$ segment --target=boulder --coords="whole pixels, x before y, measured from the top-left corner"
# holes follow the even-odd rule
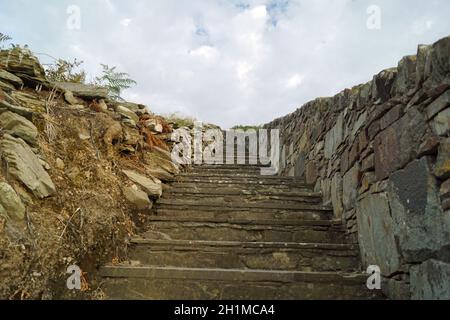
[[[450,245],[450,218],[443,212],[440,201],[439,189],[435,177],[432,175],[428,159],[424,157],[409,164],[403,169],[395,172],[390,176],[388,184],[388,193],[391,210],[391,214],[394,224],[394,233],[397,239],[400,251],[405,261],[413,263],[423,261],[429,258],[443,246],[447,244]]]
[[[120,102],[120,106],[121,105],[134,112],[139,115],[146,113],[147,108],[145,105],[128,102]]]
[[[397,68],[387,69],[382,71],[374,77],[372,83],[371,94],[374,100],[378,100],[382,103],[389,100],[392,86],[394,82],[395,78],[397,74]]]
[[[430,49],[426,56],[425,66],[424,71],[424,77],[425,81],[424,86],[428,87],[432,87],[436,85],[445,82],[448,75],[450,71],[450,36],[441,39],[433,44]]]
[[[358,164],[354,165],[343,177],[343,192],[342,199],[345,210],[349,210],[353,208],[355,204],[358,193],[358,187],[360,175],[360,169]]]
[[[100,87],[91,85],[87,85],[78,83],[62,82],[56,82],[52,85],[64,92],[68,91],[72,92],[74,96],[89,99],[106,99],[108,96],[108,89],[104,87]]]
[[[416,58],[415,54],[410,56],[406,56],[402,58],[398,64],[397,71],[397,75],[394,82],[392,90],[394,95],[402,95],[407,93],[411,89],[415,87],[416,81]]]
[[[305,155],[304,151],[300,151],[300,153],[296,159],[295,163],[294,174],[297,177],[303,177],[305,172]]]
[[[441,142],[439,147],[438,150],[438,155],[436,160],[435,169],[435,175],[439,178],[443,180],[450,178],[450,138],[447,138]]]
[[[436,135],[445,136],[447,136],[450,130],[450,108],[448,108],[438,113],[433,119],[431,123],[431,128],[432,126],[433,131]]]
[[[4,50],[0,51],[0,65],[7,71],[14,74],[18,77],[27,82],[38,83],[46,82],[45,73],[44,69],[37,58],[33,55],[29,49],[17,47],[9,50]]]
[[[418,48],[417,52],[416,65],[416,86],[420,86],[426,78],[425,71],[426,64],[431,50],[431,46],[429,45],[419,45]]]
[[[146,192],[142,191],[140,188],[135,185],[131,185],[133,186],[126,186],[122,188],[123,193],[128,202],[132,204],[138,209],[142,210],[147,209],[151,209],[152,207],[152,203],[149,198]]]
[[[37,198],[44,198],[53,195],[56,191],[55,187],[50,177],[43,167],[38,158],[25,141],[19,138],[16,138],[6,133],[0,141],[0,148],[3,153],[3,158],[8,165],[8,173],[23,183]]]
[[[168,172],[162,168],[150,168],[146,170],[149,174],[158,179],[162,181],[169,182],[175,181],[174,180],[174,175]]]
[[[335,218],[341,218],[341,217],[343,213],[342,194],[342,178],[340,174],[336,173],[332,179],[331,182],[331,200],[333,208]]]
[[[162,133],[163,131],[163,126],[159,120],[160,119],[154,118],[153,119],[149,119],[144,121],[144,123],[145,127],[149,129],[153,132],[158,133]]]
[[[310,185],[314,185],[316,183],[318,176],[317,166],[316,165],[314,161],[311,161],[307,163],[305,171],[305,178],[306,184]]]
[[[442,94],[435,100],[429,105],[427,106],[426,111],[427,119],[431,119],[432,118],[442,110],[449,106],[450,106],[450,90],[447,90],[446,92]]]
[[[4,131],[10,134],[15,137],[21,138],[28,143],[33,146],[37,145],[37,141],[38,131],[32,122],[21,116],[21,115],[8,111],[0,114],[0,127],[2,127]]]
[[[6,214],[10,218],[16,220],[23,220],[25,215],[25,207],[22,202],[20,198],[12,187],[8,183],[4,182],[0,182],[0,214]]]
[[[80,105],[81,103],[81,101],[74,96],[72,92],[67,90],[67,91],[64,92],[64,100],[71,105]]]
[[[412,266],[410,270],[411,278],[410,276],[412,299],[417,300],[450,300],[450,264],[437,260],[431,259],[419,265]]]
[[[427,125],[423,116],[420,112],[415,109],[410,109],[404,116],[376,136],[374,143],[374,150],[375,172],[378,180],[382,180],[389,176],[389,174],[400,168],[404,167],[409,161],[417,156],[420,144],[427,128]]]
[[[105,112],[108,111],[108,106],[105,101],[104,99],[100,99],[97,106],[98,106],[98,108],[101,112]]]
[[[7,70],[0,69],[0,80],[2,80],[10,83],[16,87],[20,88],[24,84],[22,80],[23,79],[21,79],[13,74],[6,71]]]
[[[10,91],[15,90],[15,87],[11,84],[7,82],[1,81],[0,82],[0,89],[4,90],[8,92],[12,92]]]
[[[159,198],[162,194],[162,184],[160,180],[153,177],[147,177],[140,174],[134,171],[128,170],[122,170],[125,175],[132,181],[141,187],[147,194],[149,196],[153,198]]]
[[[124,117],[130,119],[131,121],[132,119],[135,124],[139,122],[139,118],[136,113],[125,107],[121,105],[120,105],[116,107],[116,112],[117,112]]]
[[[400,270],[400,258],[394,234],[394,223],[390,214],[390,211],[387,194],[382,193],[377,194],[370,194],[361,199],[356,206],[356,210],[358,230],[359,244],[361,252],[361,256],[364,266],[375,265],[379,266],[383,275],[388,276]]]
[[[325,140],[325,148],[324,152],[325,158],[330,159],[331,159],[337,148],[342,142],[343,140],[343,122],[344,118],[342,113],[338,117],[334,126],[326,135]]]
[[[166,156],[167,151],[160,149],[159,149],[158,153],[148,153],[144,154],[145,161],[153,168],[160,168],[172,174],[177,174],[181,171],[180,170],[177,165],[173,162],[169,156],[168,160]],[[154,147],[155,152],[157,149],[157,147]]]
[[[20,106],[24,107],[31,111],[33,113],[44,113],[46,110],[45,105],[45,101],[42,99],[31,94],[19,91],[13,91],[11,94],[12,99],[17,102]]]
[[[8,110],[14,113],[21,115],[26,118],[30,120],[33,116],[33,112],[26,108],[16,105],[9,103],[10,102],[0,100],[0,112],[3,111]]]

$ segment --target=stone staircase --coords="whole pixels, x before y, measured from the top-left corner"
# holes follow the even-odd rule
[[[285,177],[261,176],[259,167],[247,165],[204,165],[192,167],[188,172],[184,173],[166,190],[156,206],[154,216],[147,232],[133,239],[129,251],[129,263],[105,266],[100,270],[104,280],[104,290],[110,299],[366,299],[374,297],[374,293],[365,288],[368,275],[361,273],[357,246],[346,242],[345,232],[340,222],[333,220],[330,208],[322,206],[321,195],[297,179]]]

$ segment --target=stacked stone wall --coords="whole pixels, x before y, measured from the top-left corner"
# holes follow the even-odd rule
[[[446,37],[431,45],[420,45],[416,55],[403,57],[397,67],[381,71],[370,82],[347,89],[330,98],[319,98],[307,103],[293,113],[269,123],[264,127],[280,129],[281,137],[280,174],[302,178],[323,194],[325,203],[332,206],[336,218],[344,221],[350,240],[359,243],[363,266],[379,265],[383,277],[382,290],[391,298],[429,298],[450,299],[450,48],[450,37]]]

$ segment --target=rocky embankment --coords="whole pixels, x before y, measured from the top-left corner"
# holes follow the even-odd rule
[[[102,293],[96,281],[95,271],[98,266],[106,262],[118,263],[126,257],[126,242],[144,221],[154,201],[161,196],[164,182],[172,180],[179,169],[171,160],[168,146],[172,126],[150,112],[145,106],[128,102],[120,103],[107,99],[107,89],[72,83],[51,83],[46,79],[44,70],[38,60],[28,51],[17,49],[0,51],[0,297],[8,299],[59,298],[72,294],[88,298],[102,298]],[[83,269],[82,292],[70,293],[66,288],[66,267],[76,264]]]

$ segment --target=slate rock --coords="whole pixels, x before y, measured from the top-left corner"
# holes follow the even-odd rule
[[[360,178],[360,171],[359,164],[354,165],[343,177],[343,194],[342,198],[344,207],[345,210],[349,210],[353,208],[355,204],[357,198],[358,192],[358,186]]]
[[[16,220],[23,220],[25,215],[25,207],[22,202],[20,198],[12,187],[8,183],[4,182],[0,182],[0,214],[6,214],[10,218]]]
[[[16,87],[19,88],[24,84],[22,80],[22,79],[7,71],[2,69],[0,69],[0,80],[2,80],[10,83]]]
[[[34,147],[37,143],[38,130],[37,129],[32,122],[21,116],[12,112],[8,111],[0,114],[0,127],[8,133],[15,137],[21,138],[28,143]]]
[[[7,71],[24,80],[31,82],[39,83],[46,82],[45,72],[37,57],[35,57],[29,49],[17,47],[9,50],[4,50],[0,51],[0,65]]]
[[[344,119],[343,114],[340,114],[337,118],[336,123],[330,131],[326,134],[325,141],[325,147],[324,154],[325,158],[330,159],[336,151],[340,144],[342,143],[343,139],[343,135],[344,129],[343,127],[344,123]]]
[[[125,175],[132,181],[141,187],[147,194],[149,196],[153,198],[159,198],[162,194],[162,184],[160,180],[153,177],[148,177],[131,170],[122,170]]]
[[[447,136],[450,130],[450,108],[448,108],[438,113],[433,119],[431,123],[431,126],[435,134],[441,136]]]
[[[397,71],[397,75],[394,82],[392,90],[394,95],[402,95],[407,93],[411,89],[415,87],[416,79],[416,58],[415,54],[410,56],[406,56],[402,58],[398,64]]]
[[[420,262],[425,260],[430,257],[443,246],[450,243],[450,217],[443,212],[440,202],[439,191],[435,177],[432,175],[428,159],[425,157],[418,160],[416,160],[407,165],[404,169],[394,172],[389,179],[388,186],[388,192],[391,209],[391,214],[395,225],[394,232],[398,242],[403,258],[408,262]]]
[[[441,95],[429,105],[427,106],[426,111],[427,119],[431,119],[432,118],[442,110],[449,106],[450,106],[450,90],[447,90],[446,92]]]
[[[152,203],[149,198],[146,192],[142,191],[140,188],[135,185],[131,185],[133,186],[126,186],[122,188],[123,193],[126,199],[138,209],[142,210],[147,209],[151,209],[152,207]]]
[[[444,180],[450,177],[450,138],[446,138],[445,140],[441,141],[441,142],[438,149],[438,155],[436,160],[435,169],[435,173],[437,177],[443,180]]]
[[[337,218],[341,218],[344,210],[343,211],[342,194],[343,190],[342,185],[342,178],[340,174],[336,173],[333,177],[331,181],[331,202],[333,207],[334,217]]]
[[[400,270],[400,257],[394,235],[394,225],[391,215],[387,195],[384,193],[370,194],[360,200],[356,206],[356,210],[358,229],[359,245],[364,266],[375,265],[379,266],[383,275],[388,276]]]
[[[37,198],[44,198],[53,195],[56,191],[55,187],[50,177],[43,167],[38,158],[25,141],[19,138],[15,138],[6,133],[0,141],[0,147],[3,153],[3,159],[8,163],[8,173],[23,183]]]
[[[132,120],[135,125],[139,122],[139,116],[137,116],[137,114],[129,109],[121,105],[120,105],[116,107],[116,111],[124,117],[128,119]]]
[[[439,84],[442,84],[448,76],[450,69],[450,36],[447,36],[434,43],[431,47],[429,52],[427,55],[425,64],[424,77],[425,79],[424,86],[428,87],[432,87]]]
[[[431,259],[419,265],[412,266],[410,270],[411,278],[410,276],[412,299],[417,300],[450,300],[450,264],[437,260]]]
[[[100,87],[91,85],[87,85],[78,83],[62,82],[54,82],[54,86],[64,92],[68,91],[72,92],[74,96],[89,99],[106,99],[108,96],[108,89],[104,87]]]
[[[410,109],[402,118],[377,135],[374,142],[375,171],[378,180],[382,180],[389,176],[389,174],[407,164],[409,161],[417,156],[421,141],[427,127],[426,123],[422,114],[415,109]]]

